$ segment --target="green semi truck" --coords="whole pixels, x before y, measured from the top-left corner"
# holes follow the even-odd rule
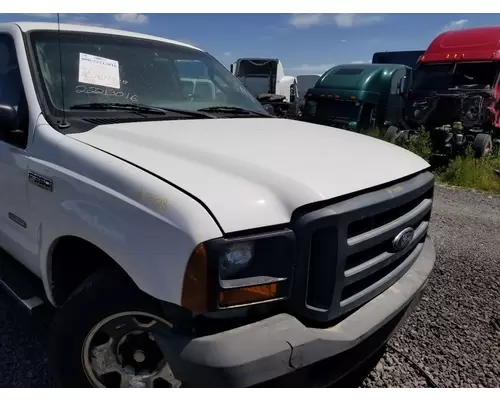
[[[391,126],[398,126],[403,116],[405,91],[401,86],[404,77],[412,75],[412,68],[408,66],[399,64],[347,64],[335,66],[324,73],[318,80],[315,86],[308,90],[301,120],[308,122],[357,131],[362,131],[376,129],[386,129]]]

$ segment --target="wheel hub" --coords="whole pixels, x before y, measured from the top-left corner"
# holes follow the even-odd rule
[[[145,361],[146,357],[143,351],[138,350],[136,351],[135,351],[133,355],[134,361],[138,362],[136,363],[141,363]]]
[[[117,347],[117,356],[123,367],[131,366],[137,373],[145,372],[151,373],[159,367],[163,359],[163,355],[151,332],[138,331],[134,331],[123,336]]]
[[[180,387],[180,382],[174,376],[169,365],[155,339],[152,330],[161,325],[171,326],[168,322],[154,315],[139,312],[115,314],[101,321],[89,332],[82,348],[82,364],[85,372],[92,385],[98,387]]]

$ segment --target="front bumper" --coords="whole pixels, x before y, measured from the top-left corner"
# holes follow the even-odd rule
[[[248,387],[278,380],[305,371],[330,359],[328,370],[332,372],[327,385],[340,378],[354,369],[385,343],[406,319],[419,302],[435,262],[435,252],[432,240],[427,236],[422,252],[409,270],[393,285],[337,324],[327,329],[308,328],[291,315],[281,314],[238,328],[213,335],[192,339],[183,338],[172,334],[163,333],[156,338],[166,356],[176,377],[189,386],[216,387]],[[305,376],[313,379],[317,373],[310,373]],[[321,367],[323,373],[328,371]]]

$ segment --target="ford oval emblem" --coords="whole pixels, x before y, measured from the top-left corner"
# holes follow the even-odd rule
[[[398,252],[403,250],[407,248],[413,239],[414,237],[415,231],[413,228],[409,227],[403,230],[393,239],[392,244],[395,251]]]

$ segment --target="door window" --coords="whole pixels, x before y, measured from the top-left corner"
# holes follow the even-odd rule
[[[5,105],[13,107],[17,111],[20,124],[19,128],[24,134],[18,135],[14,138],[0,126],[0,141],[6,141],[20,147],[25,148],[27,143],[28,127],[28,117],[26,100],[24,94],[22,83],[14,42],[10,36],[4,34],[0,36],[0,105]],[[15,143],[12,142],[15,138]]]

